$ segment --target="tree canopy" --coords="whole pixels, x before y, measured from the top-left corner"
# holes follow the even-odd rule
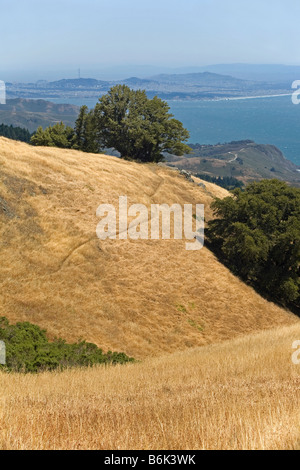
[[[138,90],[134,91],[124,85],[118,85],[110,89],[108,93],[100,98],[94,109],[95,121],[99,141],[103,147],[114,148],[125,158],[135,159],[144,162],[160,162],[163,158],[163,151],[179,155],[190,153],[191,149],[185,143],[189,137],[189,133],[183,126],[181,122],[173,118],[173,115],[169,113],[169,105],[157,97],[148,99],[145,91]]]
[[[17,127],[15,127],[11,125],[9,126],[4,124],[0,124],[0,136],[2,136],[13,140],[22,141],[28,143],[29,143],[31,138],[31,134],[28,129]]]
[[[285,183],[278,180],[265,180],[248,185],[244,191],[237,189],[233,191],[233,197],[228,197],[222,200],[218,198],[212,205],[217,218],[208,223],[207,237],[211,245],[230,268],[243,279],[283,303],[295,303],[299,308],[300,300],[299,294],[300,282],[300,189],[291,187]]]
[[[100,150],[100,143],[98,142],[95,121],[94,111],[92,110],[89,111],[88,107],[84,105],[80,109],[78,117],[75,124],[74,135],[73,148],[86,152],[93,153],[98,153]]]
[[[33,135],[31,139],[31,144],[38,146],[46,146],[64,148],[72,148],[74,144],[74,131],[70,126],[65,126],[63,121],[52,126],[47,127],[44,131],[41,125]]]
[[[179,156],[191,152],[191,148],[185,144],[189,137],[189,132],[183,127],[182,123],[174,118],[167,103],[159,98],[148,99],[145,91],[139,90],[135,91],[124,85],[116,85],[110,89],[108,93],[100,98],[94,109],[90,110],[86,106],[82,106],[75,124],[75,128],[65,127],[62,122],[44,130],[40,126],[31,139],[32,145],[52,146],[77,149],[85,152],[98,153],[104,149],[116,149],[123,158],[133,159],[143,162],[158,162],[164,159],[164,152],[172,153]]]

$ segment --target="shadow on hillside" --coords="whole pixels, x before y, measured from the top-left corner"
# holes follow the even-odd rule
[[[258,286],[251,282],[246,280],[242,277],[232,270],[232,268],[229,263],[226,262],[223,257],[221,252],[217,249],[215,247],[212,243],[206,240],[206,247],[215,255],[219,262],[225,266],[233,275],[237,277],[245,284],[252,288],[262,297],[266,300],[275,304],[284,309],[289,311],[300,318],[300,304],[296,303],[292,303],[286,304],[271,296]]]

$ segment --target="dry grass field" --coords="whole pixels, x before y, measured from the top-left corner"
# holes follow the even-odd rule
[[[14,375],[0,374],[1,388],[0,413],[0,449],[158,449],[300,449],[300,365],[293,365],[291,358],[293,341],[300,338],[300,323],[294,326],[284,327],[218,344],[149,359],[137,364],[85,370],[71,370],[60,373],[43,373],[39,375]]]
[[[157,165],[140,165],[108,156],[47,148],[37,148],[0,138],[0,313],[12,322],[28,320],[48,330],[50,338],[59,336],[71,342],[82,338],[108,350],[121,351],[141,361],[135,364],[29,375],[0,373],[0,449],[296,449],[300,447],[300,367],[292,364],[292,343],[300,338],[300,321],[289,312],[267,301],[229,272],[206,247],[198,251],[185,251],[185,240],[100,240],[96,237],[97,207],[104,202],[117,205],[119,196],[127,195],[129,204],[142,203],[149,207],[154,203],[204,203],[206,220],[212,217],[210,205],[215,196],[224,197],[229,193],[205,181],[205,188],[190,182],[173,170]]]
[[[229,193],[208,182],[205,189],[189,182],[178,173],[160,166],[131,163],[109,156],[102,156],[51,148],[38,148],[0,138],[0,310],[11,322],[27,320],[47,329],[50,337],[59,336],[69,341],[76,341],[81,337],[103,348],[122,351],[138,359],[226,340],[249,333],[296,322],[295,316],[265,300],[228,271],[209,250],[185,251],[185,240],[112,240],[100,241],[96,236],[96,227],[99,221],[96,215],[97,206],[104,203],[118,205],[119,195],[128,195],[128,204],[143,203],[149,207],[153,203],[204,203],[207,220],[212,216],[210,204],[214,196],[223,197]]]

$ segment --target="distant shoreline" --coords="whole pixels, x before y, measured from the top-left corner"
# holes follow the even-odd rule
[[[292,93],[281,93],[281,94],[249,96],[226,97],[214,98],[201,98],[179,99],[163,98],[165,101],[170,102],[206,102],[232,101],[240,100],[260,99],[291,96],[294,94]],[[99,97],[78,98],[80,97],[76,97],[34,97],[26,98],[22,97],[14,98],[8,98],[8,100],[17,99],[19,98],[33,101],[40,100],[51,102],[57,104],[67,104],[79,107],[81,106],[70,102],[74,100],[87,101],[98,101]]]
[[[267,98],[282,97],[291,96],[294,94],[292,93],[285,93],[280,94],[269,95],[249,96],[228,97],[216,98],[206,98],[184,99],[177,99],[161,98],[168,102],[181,102],[185,103],[200,102],[208,102],[229,101],[239,100],[254,99],[260,99]]]
[[[236,97],[224,98],[220,98],[209,100],[206,101],[228,101],[237,100],[254,99],[269,98],[287,96],[291,96],[294,94],[292,93],[288,93],[284,94],[279,94],[269,95],[251,96]]]
[[[244,96],[233,97],[211,98],[207,98],[185,99],[166,99],[166,101],[171,102],[195,102],[199,101],[204,102],[209,102],[230,101],[240,100],[257,99],[262,99],[267,98],[282,97],[291,96],[294,94],[292,93],[283,93],[281,94],[266,95]]]

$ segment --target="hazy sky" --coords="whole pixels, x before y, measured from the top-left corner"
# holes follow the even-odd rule
[[[232,63],[236,62],[300,64],[299,20],[300,16],[300,0],[93,0],[0,0],[0,30],[1,34],[0,79],[12,79],[14,74],[36,70],[41,76],[49,72],[74,70],[73,76],[80,65],[83,77],[88,72],[106,67],[133,64],[178,67],[207,65],[217,63]]]

